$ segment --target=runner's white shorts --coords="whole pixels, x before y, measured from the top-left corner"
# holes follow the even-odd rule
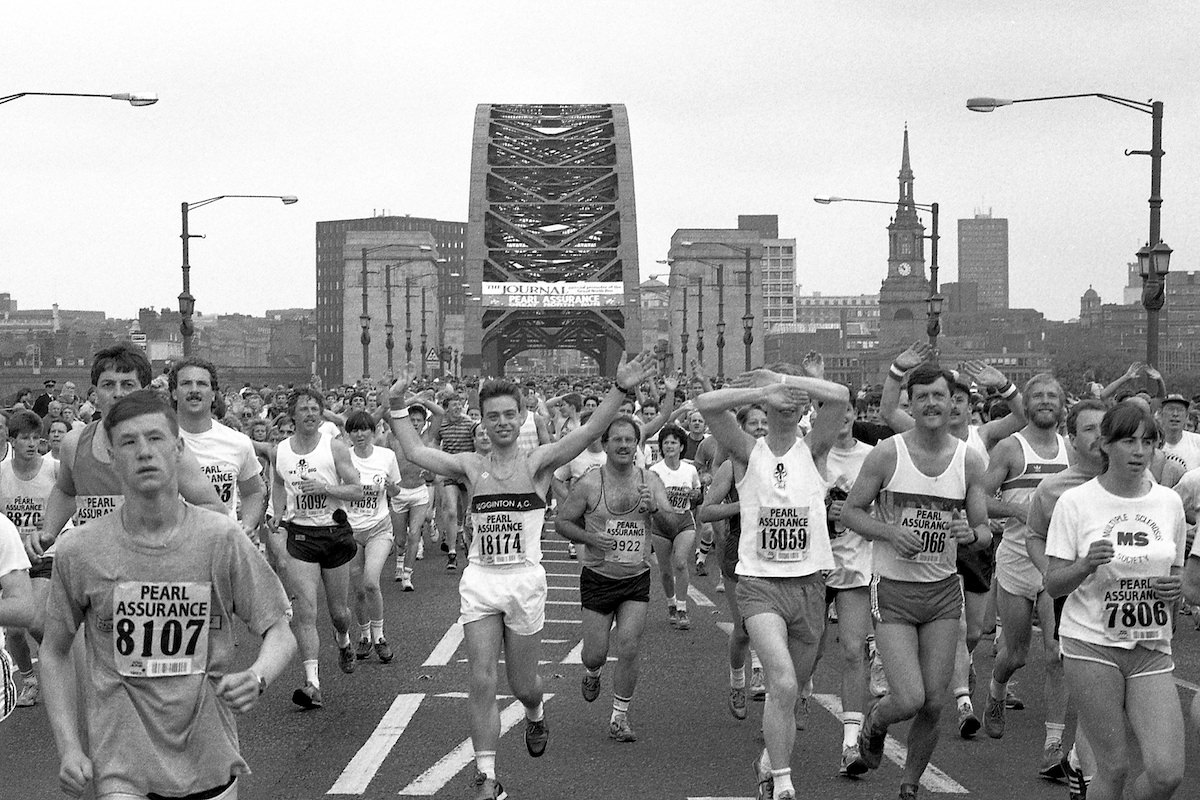
[[[1001,589],[1010,594],[1036,602],[1037,596],[1043,589],[1043,577],[1030,558],[1023,544],[1012,543],[1009,539],[1003,538],[996,551],[995,560],[996,564],[995,571],[997,581]]]
[[[430,494],[427,485],[422,485],[414,488],[401,488],[398,494],[391,498],[391,508],[394,513],[401,513],[410,510],[418,506],[428,504],[430,500]]]
[[[827,573],[825,581],[827,587],[835,589],[846,589],[870,586],[872,575],[872,561],[873,551],[871,542],[853,531],[845,529],[832,537],[830,541],[835,563],[835,569]]]
[[[544,626],[547,589],[545,570],[541,565],[513,567],[485,567],[470,562],[464,570],[459,584],[460,602],[460,625],[498,615],[502,617],[504,626],[517,635],[529,635],[540,632]]]

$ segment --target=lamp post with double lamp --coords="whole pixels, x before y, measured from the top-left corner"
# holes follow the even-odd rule
[[[362,358],[363,378],[370,378],[369,347],[371,341],[370,328],[371,318],[368,308],[368,255],[393,247],[404,247],[415,248],[422,251],[432,251],[432,247],[428,245],[417,245],[401,242],[394,242],[372,247],[361,247],[361,311],[359,319],[361,327],[360,342],[362,349]],[[388,265],[384,268],[386,292],[386,310],[387,316],[385,345],[388,355],[388,369],[392,369],[392,353],[394,346],[391,321],[391,295],[390,270],[394,265]]]
[[[22,92],[0,97],[0,105],[26,96],[102,98],[127,102],[134,107],[143,107],[155,104],[158,100],[157,95],[152,93],[116,93],[112,94],[90,93],[42,92]]]
[[[940,332],[940,317],[945,299],[939,294],[938,276],[939,272],[938,252],[939,240],[939,204],[935,202],[927,204],[911,202],[913,209],[930,213],[931,217],[931,233],[927,237],[931,243],[930,276],[930,296],[926,299],[927,307],[927,323],[926,330],[935,360],[937,341]],[[895,206],[897,202],[871,199],[845,198],[837,196],[813,198],[816,203],[826,205],[838,202],[849,202],[877,204]]]
[[[1149,202],[1149,234],[1147,246],[1139,250],[1137,256],[1143,284],[1142,303],[1147,315],[1146,362],[1152,366],[1157,366],[1159,345],[1159,313],[1165,302],[1165,285],[1171,251],[1161,240],[1161,180],[1163,151],[1162,146],[1162,126],[1164,105],[1162,101],[1138,101],[1104,93],[1082,93],[1074,94],[1016,99],[985,97],[969,98],[966,105],[969,110],[984,113],[991,112],[1000,107],[1021,103],[1050,101],[1081,98],[1097,98],[1150,115],[1152,119],[1151,146],[1149,150],[1125,150],[1125,155],[1149,155],[1151,162],[1151,181]]]
[[[718,291],[718,320],[716,324],[717,336],[716,342],[717,348],[717,376],[720,381],[724,381],[724,349],[725,345],[724,294],[725,287],[724,276],[724,264],[720,262],[713,262],[697,258],[691,258],[687,260],[714,268],[716,272],[716,283]],[[670,259],[658,262],[670,265],[678,263],[681,259]],[[700,315],[702,320],[702,300],[703,296],[701,293],[701,311]],[[698,327],[703,328],[703,323],[699,322]]]
[[[195,299],[190,291],[190,271],[189,246],[190,238],[201,238],[201,235],[191,234],[189,228],[189,212],[196,209],[224,199],[235,198],[266,199],[278,199],[285,205],[295,204],[298,200],[297,196],[285,195],[268,195],[228,194],[212,197],[197,202],[181,202],[182,280],[182,291],[178,297],[178,301],[181,318],[180,329],[183,346],[183,353],[185,358],[192,355],[193,346],[192,337],[194,332],[193,319],[195,307]]]
[[[751,298],[752,290],[751,283],[753,247],[742,247],[719,241],[710,242],[682,241],[681,246],[688,247],[704,245],[723,247],[743,255],[745,266],[745,310],[742,318],[744,330],[743,335],[745,369],[751,370],[754,316],[752,312]],[[724,330],[723,301],[724,276],[722,268],[718,277],[720,316],[718,340],[719,358],[723,361]],[[723,373],[723,365],[719,365],[719,373]]]

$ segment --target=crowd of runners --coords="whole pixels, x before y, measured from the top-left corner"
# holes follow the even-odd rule
[[[76,797],[92,785],[99,798],[235,798],[247,765],[239,753],[235,714],[251,710],[270,683],[284,680],[301,710],[322,709],[321,654],[337,651],[337,669],[351,674],[365,658],[391,662],[381,580],[421,593],[417,564],[459,572],[460,615],[469,670],[469,725],[474,754],[473,800],[505,798],[497,767],[499,666],[525,711],[524,740],[530,757],[542,757],[552,738],[539,669],[547,590],[541,555],[544,536],[562,537],[581,566],[582,700],[591,703],[611,684],[610,739],[633,743],[640,642],[648,623],[689,629],[689,579],[713,571],[734,622],[727,652],[729,714],[747,720],[748,700],[763,700],[761,751],[752,765],[758,800],[795,800],[791,763],[796,731],[805,729],[814,670],[823,656],[840,676],[841,775],[853,780],[880,766],[889,726],[910,720],[899,798],[914,798],[942,731],[1002,739],[1008,710],[1023,707],[1012,680],[1024,668],[1043,680],[1045,738],[1036,772],[1077,799],[1170,798],[1183,779],[1185,718],[1200,721],[1200,704],[1184,710],[1173,679],[1172,633],[1200,601],[1200,552],[1191,550],[1200,499],[1200,440],[1190,398],[1169,392],[1156,370],[1136,363],[1118,381],[1075,398],[1047,373],[1018,386],[981,361],[940,368],[920,343],[896,357],[881,387],[856,390],[824,379],[820,355],[758,369],[714,387],[701,373],[663,375],[651,353],[635,354],[605,378],[486,379],[478,383],[423,379],[407,368],[382,383],[337,388],[223,386],[213,364],[188,357],[157,377],[140,349],[122,344],[96,354],[88,391],[48,381],[41,396],[21,389],[0,416],[0,526],[1,719],[17,708],[45,707],[61,757],[60,787]],[[234,664],[235,617],[262,642],[252,662]],[[997,647],[992,670],[977,675],[972,654],[986,635]],[[335,647],[322,649],[318,602],[323,595]],[[652,603],[652,569],[658,568],[665,608]],[[1126,728],[1142,745],[1136,758]]]

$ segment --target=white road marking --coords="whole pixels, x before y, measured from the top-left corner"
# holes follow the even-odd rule
[[[422,665],[423,667],[434,666],[443,666],[448,664],[462,642],[464,637],[463,629],[460,624],[454,623],[446,632]]]
[[[1173,679],[1177,685],[1194,693],[1200,693],[1200,685],[1199,685],[1177,677]]]
[[[578,592],[578,586],[569,586],[547,585],[547,589],[550,591],[557,591]]]
[[[555,559],[543,558],[541,563],[568,564],[577,564],[578,561],[571,559]]]
[[[557,619],[547,619],[544,621],[548,624],[581,624],[581,620]],[[543,641],[549,641],[548,639]]]
[[[365,792],[380,767],[411,721],[425,694],[400,694],[395,699],[367,740],[347,765],[335,783],[325,794],[361,794]]]
[[[967,789],[952,779],[949,775],[930,763],[921,779],[921,785],[929,792],[956,794],[970,794]],[[888,736],[885,743],[884,755],[902,769],[907,757],[907,749],[892,737]],[[842,712],[841,698],[832,694],[815,694],[811,696],[836,718]]]
[[[465,767],[473,761],[473,749],[469,737],[462,742],[400,791],[398,795],[432,796],[440,791]],[[501,737],[524,719],[524,707],[519,701],[515,701],[501,711]],[[548,701],[555,695],[546,693],[543,701]]]
[[[697,606],[709,608],[715,608],[715,604],[693,584],[690,584],[688,590],[689,597]]]
[[[544,644],[560,644],[567,643],[571,640],[567,639],[543,639],[542,642]],[[550,620],[545,620],[548,622],[553,622]]]
[[[579,601],[567,601],[551,600],[547,600],[546,603],[548,605],[559,605],[580,606]]]

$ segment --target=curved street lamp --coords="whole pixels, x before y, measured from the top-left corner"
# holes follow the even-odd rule
[[[0,105],[26,96],[71,97],[81,97],[102,98],[129,102],[133,107],[142,107],[155,104],[158,100],[157,95],[152,93],[122,93],[106,94],[84,93],[48,92],[22,92],[0,97]]]
[[[228,198],[278,199],[285,205],[295,204],[299,199],[294,195],[265,195],[229,194],[212,197],[199,201],[181,203],[182,228],[181,232],[182,248],[182,291],[178,297],[178,301],[181,318],[180,329],[182,340],[184,358],[189,357],[192,353],[193,318],[196,300],[190,292],[190,277],[189,244],[190,238],[201,238],[189,232],[189,211]]]

